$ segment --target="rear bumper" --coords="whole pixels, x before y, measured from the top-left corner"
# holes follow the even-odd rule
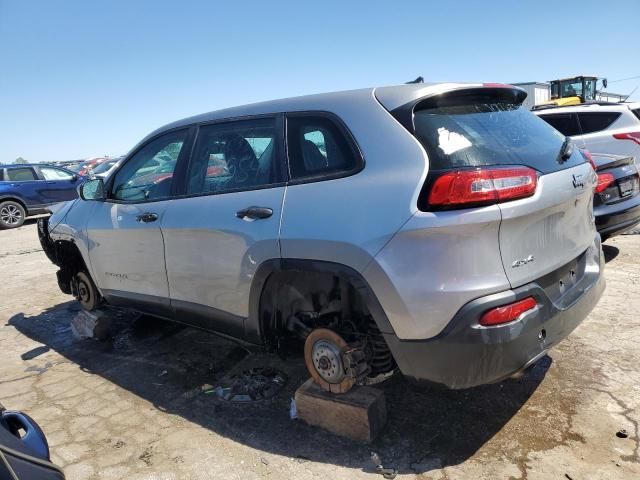
[[[631,228],[640,222],[640,194],[632,199],[614,205],[599,207],[594,209],[597,231],[605,238],[611,237],[621,233]]]
[[[385,337],[402,373],[411,379],[437,383],[453,389],[460,389],[500,381],[524,369],[542,357],[548,350],[568,336],[584,319],[596,305],[606,287],[602,273],[603,261],[599,240],[584,255],[594,257],[585,261],[581,277],[565,292],[559,294],[558,285],[561,279],[567,285],[567,276],[575,267],[575,261],[536,281],[514,289],[473,300],[462,308],[441,334],[429,340],[400,340],[394,335],[386,333]],[[538,308],[516,321],[501,326],[485,327],[478,325],[479,317],[488,309],[510,303],[532,295],[538,302]]]

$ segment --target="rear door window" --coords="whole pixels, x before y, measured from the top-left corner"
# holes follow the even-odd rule
[[[361,166],[361,158],[352,142],[334,120],[326,116],[307,114],[289,115],[287,119],[287,143],[290,173],[292,180],[298,180],[332,178],[348,175],[358,170]]]
[[[586,112],[582,113],[578,113],[577,115],[579,119],[582,134],[588,134],[598,132],[606,129],[616,121],[620,117],[621,113],[619,112]]]
[[[26,167],[20,168],[13,168],[7,169],[7,180],[12,181],[26,181],[37,180],[35,172],[32,168]]]
[[[541,118],[560,132],[566,136],[576,136],[582,134],[578,120],[576,115],[572,113],[566,113],[564,114],[558,114],[540,115]]]
[[[188,172],[187,194],[212,194],[263,188],[283,182],[283,176],[275,118],[259,118],[200,126],[198,135]]]
[[[480,94],[476,96],[465,95],[443,102],[438,99],[422,105],[418,104],[414,111],[415,134],[427,151],[431,170],[438,170],[486,166],[515,165],[525,165],[545,173],[558,170],[584,162],[580,155],[574,155],[566,161],[559,162],[560,154],[565,137],[518,103],[497,102],[491,96]]]

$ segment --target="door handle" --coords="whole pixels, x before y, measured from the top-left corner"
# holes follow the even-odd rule
[[[250,220],[263,219],[271,217],[273,214],[273,209],[266,207],[252,206],[247,208],[240,210],[236,213],[236,216],[241,219]]]
[[[150,212],[146,212],[136,217],[137,221],[143,223],[148,223],[156,221],[158,219],[158,215],[155,213]]]

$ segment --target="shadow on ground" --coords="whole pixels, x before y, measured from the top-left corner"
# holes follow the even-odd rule
[[[132,322],[117,321],[112,341],[74,340],[69,322],[78,309],[76,302],[67,302],[35,316],[14,315],[8,322],[22,333],[61,354],[85,370],[103,377],[138,396],[152,402],[158,409],[175,414],[233,440],[257,449],[292,458],[297,462],[316,461],[373,472],[369,459],[371,450],[377,451],[385,465],[395,467],[402,473],[419,473],[463,462],[498,432],[524,404],[542,381],[551,363],[549,356],[543,359],[522,378],[463,391],[452,391],[434,388],[417,390],[406,383],[401,376],[396,376],[381,386],[387,392],[388,424],[383,434],[371,446],[359,445],[289,419],[289,404],[295,390],[307,377],[302,358],[296,354],[285,361],[274,355],[249,353],[232,343],[209,333],[143,316]],[[201,386],[206,383],[214,385],[221,376],[230,372],[238,372],[256,366],[270,366],[285,372],[289,378],[288,386],[273,400],[245,404],[229,403],[201,392]],[[25,352],[28,357],[38,352]]]
[[[602,245],[605,260],[606,264],[613,260],[618,256],[620,252],[618,248],[614,246],[605,244]]]

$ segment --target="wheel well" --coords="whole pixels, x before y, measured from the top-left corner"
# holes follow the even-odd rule
[[[6,201],[13,201],[21,205],[24,210],[25,210],[25,214],[28,215],[28,210],[25,203],[20,199],[16,197],[3,197],[5,198],[0,198],[0,204]]]
[[[373,345],[379,372],[391,369],[395,366],[381,332],[392,333],[388,320],[371,289],[359,273],[348,267],[328,262],[309,262],[301,260],[282,260],[270,266],[268,274],[259,271],[256,277],[260,293],[254,312],[250,312],[250,322],[257,320],[260,340],[273,350],[281,350],[289,339],[304,340],[315,328],[329,328],[343,336],[347,342],[360,341]],[[252,298],[256,299],[252,288]]]
[[[64,293],[71,293],[71,281],[74,275],[81,271],[88,271],[83,258],[78,248],[73,242],[67,241],[56,241],[54,245],[55,247],[55,263],[61,268],[57,273],[59,286]]]

